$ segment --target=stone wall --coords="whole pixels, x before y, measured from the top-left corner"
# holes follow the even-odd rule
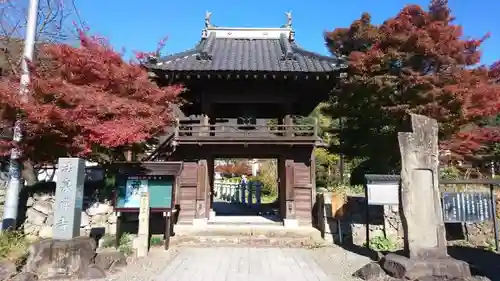
[[[347,244],[351,243],[355,245],[362,246],[366,243],[366,229],[367,215],[369,220],[370,237],[383,236],[388,238],[398,245],[402,245],[403,232],[397,206],[369,206],[368,210],[363,196],[347,196],[347,202],[344,207],[344,213],[342,217],[338,219],[333,218],[331,212],[331,193],[325,193],[325,220],[327,232],[325,238],[331,241],[339,242],[339,224],[342,235],[342,242]]]
[[[52,231],[55,197],[55,183],[49,183],[47,184],[41,184],[41,187],[36,186],[32,187],[25,187],[20,195],[18,214],[18,218],[22,223],[22,228],[26,234],[31,236],[52,237]],[[85,188],[83,205],[84,209],[81,213],[81,235],[88,235],[93,228],[104,228],[106,234],[116,234],[116,223],[117,219],[111,204],[110,198],[101,198],[94,193],[100,190],[98,186],[91,184]],[[4,205],[5,201],[6,185],[0,179],[0,222],[3,217]]]
[[[44,194],[35,194],[27,198],[25,218],[23,226],[24,232],[31,236],[38,236],[44,238],[52,236],[52,230],[55,198],[54,194],[46,193]],[[84,203],[85,210],[81,212],[81,235],[88,235],[93,228],[104,228],[106,234],[116,234],[116,224],[117,218],[113,211],[113,208],[109,202],[96,202],[92,200],[87,200]]]
[[[339,232],[338,227],[340,222],[340,229],[342,233],[343,243],[352,244],[360,246],[364,246],[366,242],[366,237],[367,207],[363,196],[349,196],[344,209],[344,215],[339,221],[331,216],[331,193],[325,193],[325,217],[326,229],[325,240],[339,242]],[[398,210],[398,206],[369,206],[368,214],[370,225],[370,239],[379,236],[383,236],[390,240],[398,247],[402,247],[403,230]],[[465,242],[471,245],[479,247],[491,247],[494,242],[493,222],[479,222],[481,223],[451,224],[446,224],[448,241],[453,243],[458,241],[460,243]],[[469,241],[464,241],[467,237]]]

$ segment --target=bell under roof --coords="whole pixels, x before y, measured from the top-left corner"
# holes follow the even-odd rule
[[[339,58],[321,55],[301,48],[295,40],[295,34],[291,25],[291,13],[287,13],[287,23],[279,28],[248,28],[220,27],[210,24],[210,12],[205,19],[205,27],[202,31],[201,39],[194,48],[178,53],[159,58],[151,59],[146,66],[153,70],[162,70],[170,72],[222,72],[227,71],[258,72],[329,73],[337,71],[344,67],[344,62]]]

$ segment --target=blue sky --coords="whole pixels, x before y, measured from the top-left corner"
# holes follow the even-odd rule
[[[128,51],[154,51],[157,41],[166,36],[169,38],[165,50],[166,54],[176,52],[193,47],[199,40],[204,23],[205,11],[212,11],[212,23],[219,26],[242,27],[278,27],[285,23],[284,13],[291,10],[293,15],[293,25],[298,43],[304,48],[327,55],[322,36],[323,31],[347,26],[365,11],[371,13],[374,23],[379,23],[395,14],[407,4],[419,4],[427,8],[428,1],[424,0],[407,1],[395,0],[352,0],[344,1],[294,0],[283,1],[275,0],[253,0],[249,1],[205,0],[176,1],[158,0],[139,1],[135,0],[78,0],[77,5],[82,17],[89,25],[92,31],[108,38],[118,51],[123,47]],[[482,47],[484,63],[488,64],[500,58],[500,19],[498,15],[500,8],[500,0],[450,0],[450,4],[459,24],[464,27],[465,35],[469,37],[480,37],[490,31],[491,36]]]

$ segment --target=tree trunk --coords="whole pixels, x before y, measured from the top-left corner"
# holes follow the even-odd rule
[[[38,181],[37,174],[35,169],[31,161],[29,160],[25,160],[23,163],[22,178],[25,180],[26,186],[31,186],[37,183]]]

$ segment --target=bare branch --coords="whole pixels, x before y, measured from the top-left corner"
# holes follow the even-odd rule
[[[27,24],[27,12],[29,4],[29,0],[0,0],[0,42],[7,47],[8,52],[0,53],[0,68],[9,69],[11,73],[15,73],[20,64],[22,52],[22,38],[24,37]],[[75,0],[40,0],[38,12],[38,17],[36,37],[37,42],[51,43],[62,42],[66,43],[77,38],[71,18],[76,18],[78,23],[84,25],[76,7]]]

